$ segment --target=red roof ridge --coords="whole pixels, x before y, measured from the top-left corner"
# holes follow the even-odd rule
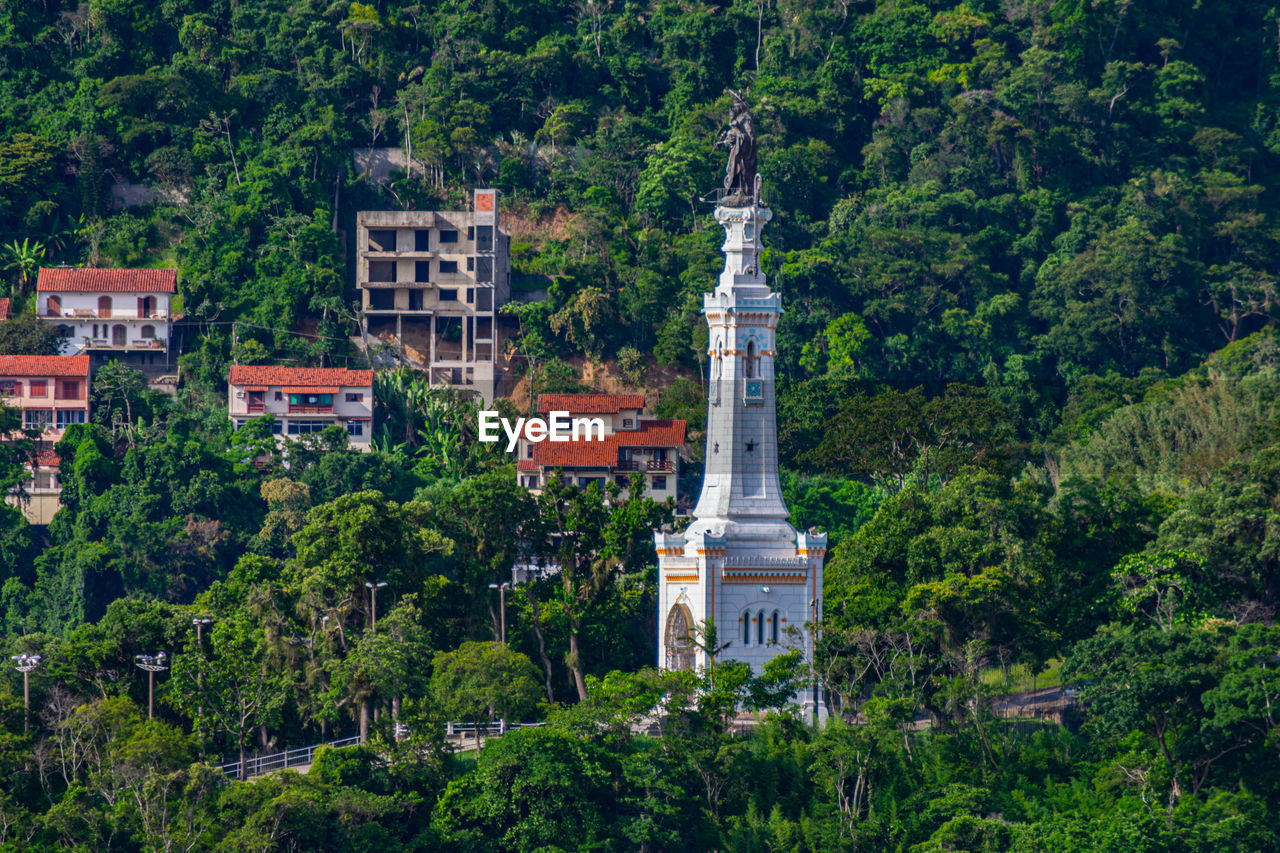
[[[644,394],[608,393],[589,393],[585,394],[542,394],[538,396],[537,409],[540,414],[546,414],[552,411],[567,411],[571,414],[597,414],[616,413],[626,409],[643,409],[645,401]]]
[[[369,386],[373,384],[374,373],[373,369],[327,368],[315,368],[274,365],[232,365],[229,371],[228,380],[230,385],[303,386]]]
[[[99,268],[58,267],[39,269],[36,291],[105,292],[155,292],[176,293],[177,269],[137,269],[133,268],[113,269]]]
[[[52,376],[64,376],[87,377],[90,372],[90,355],[62,356],[0,355],[0,376],[18,376],[29,377]]]

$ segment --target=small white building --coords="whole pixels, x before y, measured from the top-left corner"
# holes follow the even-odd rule
[[[37,284],[37,313],[40,318],[55,325],[64,341],[62,351],[65,355],[86,354],[100,356],[99,361],[115,358],[144,367],[148,359],[122,358],[127,354],[139,354],[166,363],[171,335],[171,302],[176,290],[177,271],[172,269],[95,269],[58,267],[40,269]]]
[[[250,419],[270,415],[274,417],[273,430],[278,436],[297,440],[335,425],[343,427],[347,431],[349,444],[354,449],[366,451],[371,447],[373,415],[373,371],[366,369],[288,367],[265,365],[235,365],[229,369],[228,412],[238,430]]]
[[[639,394],[545,394],[538,397],[538,413],[546,419],[552,412],[567,412],[574,417],[602,420],[604,425],[604,441],[578,438],[568,442],[532,441],[523,436],[518,441],[517,481],[536,495],[551,477],[559,476],[569,483],[584,488],[596,482],[603,488],[611,481],[622,487],[624,496],[633,472],[641,472],[645,479],[645,495],[660,503],[668,498],[676,499],[680,451],[685,442],[686,424],[683,420],[643,419],[644,396]]]

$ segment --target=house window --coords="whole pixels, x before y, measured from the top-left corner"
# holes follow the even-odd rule
[[[274,392],[274,401],[283,401],[283,392],[278,390]]]
[[[775,610],[772,615],[770,625],[770,643],[777,644],[779,640],[779,627],[780,617],[778,611]]]
[[[415,282],[424,283],[430,282],[430,261],[415,261],[414,267],[415,273],[414,278]]]
[[[439,289],[439,301],[457,301],[457,288],[453,288],[449,289]]]
[[[605,481],[604,477],[579,477],[578,484],[580,488],[585,489],[593,485],[598,485],[603,492]]]
[[[445,261],[443,260],[439,262],[439,270],[440,274],[456,274],[458,271],[457,261]]]
[[[271,430],[273,435],[278,435],[282,434],[284,423],[283,421],[272,419]]]
[[[653,490],[665,490],[667,487],[667,478],[664,474],[663,476],[655,476],[652,480],[652,486]]]
[[[440,230],[438,242],[442,244],[458,242],[458,230]]]
[[[58,327],[58,336],[65,338],[71,338],[76,336],[75,325],[60,324]]]
[[[751,615],[750,611],[746,611],[741,618],[742,626],[742,635],[741,640],[744,646],[751,646]]]
[[[10,397],[21,394],[19,384],[16,380],[8,379],[0,380],[0,393]]]
[[[53,414],[52,410],[44,409],[29,409],[24,411],[24,429],[28,429],[43,430],[50,427],[53,421]]]
[[[81,409],[61,409],[56,411],[56,425],[58,429],[63,429],[72,424],[82,424],[86,422],[85,411]]]
[[[323,431],[329,423],[325,421],[289,420],[287,431],[289,435],[305,435],[319,433]]]
[[[467,240],[469,241],[474,240],[475,236],[475,230],[474,226],[468,226],[467,231]]]
[[[350,436],[363,436],[363,422],[358,420],[352,420],[347,422],[347,431]]]
[[[355,393],[349,392],[345,394],[345,402],[352,403],[359,403],[364,401],[364,397],[363,393]]]
[[[655,462],[666,462],[668,457],[668,452],[666,448],[655,448],[653,451],[653,458]]]
[[[532,443],[531,443],[526,446],[527,454],[526,458],[532,459],[534,455],[534,447]]]
[[[466,260],[466,267],[467,271],[474,271],[475,267],[475,258],[470,256]]]
[[[623,429],[634,429],[634,419],[624,418],[623,421]]]
[[[80,399],[80,386],[78,381],[62,381],[59,388],[58,399],[71,400]]]
[[[291,393],[289,396],[289,404],[294,405],[327,406],[332,404],[332,394],[295,394]]]
[[[620,487],[625,488],[629,486],[629,481],[626,475],[615,475],[615,483]]]
[[[766,622],[765,612],[762,610],[756,623],[756,638],[757,644],[764,645],[765,639],[765,620]]]
[[[237,431],[241,429],[245,426],[246,421],[242,419],[238,419],[234,421],[234,427]]]
[[[416,229],[414,235],[414,250],[417,252],[426,252],[430,250],[430,244],[429,237],[431,232],[427,229]]]
[[[45,397],[48,395],[47,386],[47,380],[31,380],[29,384],[29,396],[34,397]]]

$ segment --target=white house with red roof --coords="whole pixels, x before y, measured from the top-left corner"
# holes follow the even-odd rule
[[[229,371],[228,412],[238,430],[251,419],[268,415],[274,416],[273,430],[277,435],[297,440],[335,425],[343,427],[347,431],[350,447],[367,452],[371,446],[373,415],[373,371],[366,369],[288,367],[271,365],[233,365]]]
[[[98,269],[58,267],[40,269],[37,281],[37,313],[40,318],[55,325],[64,341],[63,354],[87,353],[102,356],[101,361],[116,358],[138,366],[166,362],[171,336],[171,303],[176,291],[177,270],[171,269]],[[122,355],[135,353],[151,357],[122,359]]]
[[[646,495],[658,501],[676,499],[680,451],[685,442],[686,424],[683,420],[646,419],[642,417],[645,399],[641,394],[545,394],[538,397],[538,413],[545,418],[553,412],[568,412],[571,417],[600,418],[605,424],[605,440],[575,440],[566,442],[532,441],[522,436],[518,443],[517,477],[519,484],[537,494],[551,477],[559,476],[574,485],[585,487],[597,482],[602,488],[609,482],[615,482],[625,490],[634,472],[642,472],[645,478]]]
[[[90,356],[40,356],[2,355],[0,359],[0,400],[5,405],[22,410],[23,429],[39,430],[35,458],[27,465],[31,477],[20,492],[7,496],[8,503],[18,506],[30,524],[48,524],[59,507],[61,488],[59,478],[60,461],[53,451],[53,446],[71,424],[89,422]]]

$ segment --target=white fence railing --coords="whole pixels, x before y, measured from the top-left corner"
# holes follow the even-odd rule
[[[298,748],[278,753],[248,757],[245,761],[245,777],[248,778],[279,770],[310,765],[319,748],[326,746],[336,749],[358,745],[361,738],[357,735],[321,744]],[[221,770],[228,778],[240,780],[240,764],[238,760],[220,765]]]

